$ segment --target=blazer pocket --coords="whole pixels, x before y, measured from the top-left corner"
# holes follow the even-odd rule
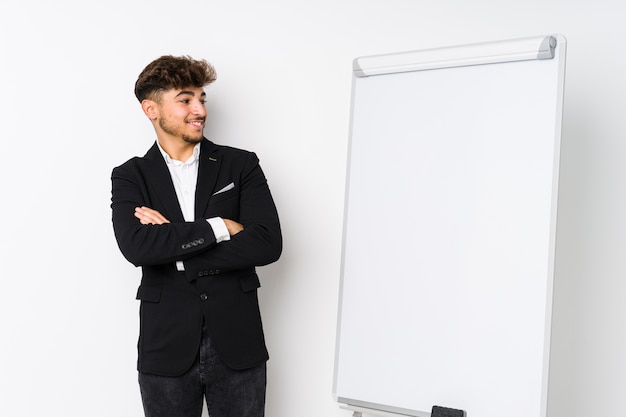
[[[249,292],[255,290],[261,286],[260,283],[258,276],[254,273],[255,274],[251,274],[240,277],[240,282],[241,288],[243,292]]]
[[[149,302],[159,302],[161,297],[161,287],[150,286],[144,285],[140,285],[138,289],[136,299],[139,300]]]
[[[228,201],[239,196],[237,192],[235,192],[235,189],[231,189],[231,190],[217,194],[212,195],[209,201],[210,204],[219,204],[225,201]]]
[[[211,195],[213,196],[221,194],[231,190],[235,188],[235,186],[234,182],[232,182],[227,185],[223,187]]]

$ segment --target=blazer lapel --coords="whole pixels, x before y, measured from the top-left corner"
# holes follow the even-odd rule
[[[199,159],[198,176],[196,188],[195,203],[195,215],[196,219],[203,218],[205,210],[215,187],[219,170],[222,162],[219,153],[218,148],[214,146],[212,142],[204,139],[201,144]]]
[[[152,197],[159,200],[158,207],[163,207],[163,211],[159,210],[166,218],[172,222],[184,222],[184,218],[176,194],[170,173],[156,142],[148,151],[144,157],[146,162],[147,172],[145,180],[148,185],[150,190],[156,190]]]

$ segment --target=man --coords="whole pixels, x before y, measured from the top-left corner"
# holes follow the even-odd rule
[[[141,299],[138,350],[139,385],[146,417],[200,417],[204,398],[211,417],[256,417],[264,415],[267,353],[257,299],[257,289],[260,284],[254,267],[275,262],[281,254],[282,240],[278,216],[267,182],[254,153],[215,144],[203,136],[206,115],[204,87],[216,80],[215,70],[208,62],[187,57],[162,56],[146,66],[136,81],[135,94],[156,132],[156,141],[143,158],[135,157],[112,170],[112,216],[114,232],[120,249],[128,261],[142,268],[142,277],[136,298]]]

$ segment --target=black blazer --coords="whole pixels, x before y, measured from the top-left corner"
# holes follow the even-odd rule
[[[112,171],[112,223],[118,246],[127,260],[142,268],[142,277],[137,296],[140,301],[140,332],[138,346],[138,368],[139,372],[170,376],[182,375],[192,365],[199,348],[202,322],[205,321],[213,344],[223,362],[233,369],[243,369],[260,364],[268,359],[257,298],[257,288],[261,285],[254,268],[277,261],[282,251],[282,239],[277,210],[255,153],[217,145],[205,139],[201,143],[195,204],[195,222],[185,222],[177,198],[170,174],[162,155],[155,143],[142,159],[136,156]],[[216,243],[214,233],[206,219],[217,216],[234,220],[244,225],[244,230],[224,242]],[[133,214],[136,206],[146,206],[159,211],[172,223],[162,225],[142,225]],[[178,272],[174,265],[177,260],[184,260],[185,272]]]

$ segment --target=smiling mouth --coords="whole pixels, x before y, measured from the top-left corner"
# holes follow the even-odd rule
[[[193,126],[199,128],[203,127],[204,123],[204,121],[202,120],[194,120],[196,121],[192,121],[188,122],[188,124]]]

